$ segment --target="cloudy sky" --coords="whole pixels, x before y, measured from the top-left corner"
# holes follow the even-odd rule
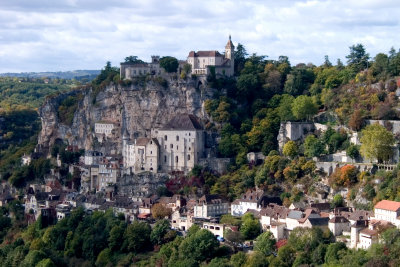
[[[392,46],[399,49],[400,23],[400,4],[398,0],[327,0],[323,1],[267,0],[188,0],[139,0],[0,0],[0,72],[53,71],[61,71],[81,69],[101,69],[107,60],[116,66],[127,56],[136,55],[147,62],[151,55],[171,55],[184,60],[190,50],[218,50],[222,51],[230,34],[235,45],[241,42],[249,52],[267,56],[271,59],[277,59],[279,55],[287,55],[293,65],[301,62],[308,63],[321,64],[326,54],[334,63],[338,57],[344,61],[351,44],[363,43],[372,57],[379,52],[387,52]]]

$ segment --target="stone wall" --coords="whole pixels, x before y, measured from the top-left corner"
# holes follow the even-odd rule
[[[286,142],[290,140],[294,141],[299,140],[303,138],[310,132],[314,131],[315,127],[314,123],[310,122],[293,122],[287,121],[289,122],[283,122],[281,123],[279,132],[278,136],[279,150],[282,151],[283,147]]]

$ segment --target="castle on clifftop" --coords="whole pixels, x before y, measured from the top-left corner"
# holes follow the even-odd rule
[[[199,76],[207,76],[210,72],[211,68],[215,68],[215,75],[234,76],[234,46],[231,40],[231,35],[229,39],[225,47],[225,54],[220,54],[217,50],[201,51],[190,51],[186,61],[180,61],[180,63],[191,65],[192,74]],[[159,63],[160,56],[152,56],[152,59],[150,63],[143,62],[139,63],[123,62],[120,66],[120,77],[123,79],[130,79],[134,77],[145,75],[160,75],[163,71]]]

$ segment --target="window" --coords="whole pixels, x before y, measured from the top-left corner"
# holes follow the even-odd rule
[[[173,144],[170,144],[170,148],[172,149],[173,148]]]
[[[189,136],[191,136],[191,133],[189,131]]]
[[[178,151],[178,146],[176,148]]]
[[[167,162],[167,156],[165,154],[164,158],[164,162]]]
[[[190,160],[190,155],[188,155],[188,160]]]
[[[191,147],[189,147],[189,152],[191,149]]]
[[[164,138],[165,141],[167,141],[167,135],[165,135]]]
[[[152,151],[150,151],[150,154],[152,154]]]
[[[179,136],[177,134],[176,139],[176,141],[179,141]]]
[[[175,161],[176,159],[176,163],[178,163],[178,156],[176,156]]]

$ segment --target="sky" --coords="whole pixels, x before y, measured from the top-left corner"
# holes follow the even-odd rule
[[[324,0],[318,1],[294,0],[165,0],[0,0],[0,73],[15,72],[65,71],[83,69],[102,69],[107,61],[111,61],[113,66],[119,66],[126,56],[134,55],[145,61],[150,61],[151,55],[172,56],[185,60],[190,50],[218,50],[222,52],[230,34],[234,44],[242,43],[249,54],[265,55],[269,59],[276,59],[281,55],[288,56],[291,64],[304,63],[322,64],[326,54],[334,64],[339,57],[344,63],[349,52],[349,46],[361,42],[372,57],[381,52],[387,53],[392,46],[399,50],[400,44],[400,4],[398,0]]]

